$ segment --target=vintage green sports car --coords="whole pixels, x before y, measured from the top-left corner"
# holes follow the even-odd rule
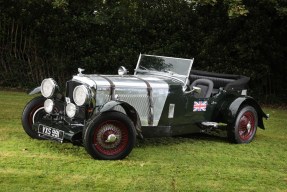
[[[174,136],[195,133],[209,132],[213,130],[222,129],[226,130],[229,140],[234,143],[248,143],[252,141],[258,127],[264,129],[263,118],[268,118],[256,101],[251,97],[247,96],[246,88],[249,78],[244,76],[212,73],[202,71],[192,70],[193,59],[187,59],[140,54],[134,74],[129,76],[125,67],[120,67],[117,75],[83,74],[83,69],[78,69],[79,73],[66,83],[65,92],[61,92],[56,82],[51,78],[44,79],[39,87],[35,88],[30,94],[40,93],[43,95],[33,99],[25,106],[22,117],[22,122],[24,130],[31,138],[55,140],[61,142],[68,141],[74,144],[83,145],[88,153],[95,159],[115,160],[125,158],[132,150],[137,138]]]

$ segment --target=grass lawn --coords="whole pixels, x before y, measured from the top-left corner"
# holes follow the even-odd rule
[[[22,129],[20,117],[24,106],[32,97],[24,93],[0,91],[0,174],[0,191],[50,191],[172,191],[287,191],[287,111],[268,108],[263,110],[271,115],[271,119],[265,122],[266,130],[258,130],[256,138],[252,143],[244,145],[229,144],[225,138],[195,135],[187,137],[147,139],[138,143],[131,153],[126,159],[119,161],[100,161],[91,159],[83,147],[74,146],[69,143],[62,144],[49,141],[41,141],[30,139]]]

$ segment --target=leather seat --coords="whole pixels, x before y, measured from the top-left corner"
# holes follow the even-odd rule
[[[211,95],[213,88],[214,85],[212,81],[208,79],[198,79],[194,81],[193,81],[191,85],[190,86],[191,91],[193,86],[201,88],[201,93],[194,93],[194,97],[199,98],[209,98]]]

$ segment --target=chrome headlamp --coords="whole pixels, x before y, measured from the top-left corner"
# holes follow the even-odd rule
[[[89,100],[91,96],[89,89],[84,85],[80,85],[76,87],[75,88],[73,92],[73,99],[76,104],[76,105],[81,106],[87,103]]]
[[[71,103],[68,103],[66,107],[66,113],[68,117],[72,118],[76,115],[76,111],[77,109],[75,105],[76,104]]]
[[[44,79],[41,84],[41,92],[44,97],[48,98],[52,97],[55,91],[58,86],[56,82],[51,78],[46,78],[48,79]]]
[[[54,103],[53,100],[49,99],[47,99],[46,101],[45,99],[44,105],[44,109],[47,113],[51,113],[52,112],[54,107]]]

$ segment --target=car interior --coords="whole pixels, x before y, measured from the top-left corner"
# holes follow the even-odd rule
[[[228,74],[222,74],[216,73],[197,70],[191,70],[189,78],[190,83],[190,86],[191,90],[193,86],[202,88],[201,89],[201,93],[196,93],[193,95],[197,98],[208,98],[219,93],[220,88],[221,89],[228,90],[241,90],[246,89],[250,78],[245,76]]]

